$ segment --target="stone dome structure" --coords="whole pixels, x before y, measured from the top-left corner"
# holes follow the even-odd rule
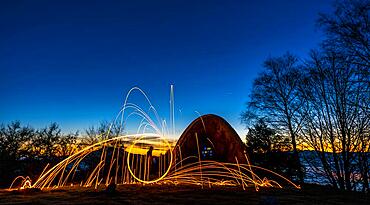
[[[207,114],[195,119],[184,131],[177,142],[173,152],[174,160],[178,162],[182,159],[186,159],[187,158],[197,160],[199,155],[202,160],[213,160],[221,162],[237,163],[247,163],[247,160],[245,156],[246,147],[236,132],[226,120],[214,114]]]

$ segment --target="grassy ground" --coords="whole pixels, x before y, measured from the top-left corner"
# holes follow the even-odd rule
[[[200,186],[149,185],[144,186],[140,185],[123,185],[117,187],[116,193],[108,193],[103,190],[99,190],[74,187],[55,190],[34,191],[24,192],[0,190],[0,205],[7,204],[49,204],[53,205],[64,204],[86,204],[90,205],[95,204],[148,204],[152,205],[157,204],[185,204],[190,205],[203,204],[281,204],[342,204],[370,204],[370,199],[369,194],[356,193],[350,192],[340,192],[327,187],[311,185],[307,185],[300,190],[284,189],[262,189],[257,192],[252,188],[244,190],[238,188],[224,187],[201,188]]]

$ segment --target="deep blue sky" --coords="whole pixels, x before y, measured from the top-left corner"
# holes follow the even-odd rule
[[[42,127],[52,122],[58,122],[64,132],[82,130],[103,120],[111,120],[120,108],[126,92],[133,86],[139,86],[146,91],[162,117],[168,119],[169,86],[172,82],[175,86],[175,95],[177,127],[179,132],[197,116],[195,110],[203,114],[214,113],[226,118],[239,133],[244,133],[239,117],[245,106],[253,80],[262,69],[262,63],[267,57],[281,55],[288,51],[304,58],[309,50],[316,47],[323,37],[314,24],[319,12],[330,12],[332,1],[326,0],[296,0],[220,1],[126,1],[25,1],[9,0],[0,2],[0,123],[17,120],[35,127]]]

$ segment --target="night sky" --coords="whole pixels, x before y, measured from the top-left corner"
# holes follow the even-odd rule
[[[175,87],[175,111],[177,132],[180,133],[199,114],[213,113],[225,117],[241,135],[245,126],[240,123],[240,114],[244,109],[254,79],[263,68],[262,63],[268,56],[279,56],[289,51],[304,59],[309,51],[317,46],[323,38],[315,23],[319,12],[331,12],[332,0],[308,0],[296,1],[292,0],[226,1],[152,1],[24,1],[10,0],[0,2],[0,123],[6,123],[17,120],[37,128],[43,127],[52,122],[58,122],[64,132],[82,130],[103,120],[111,121],[120,109],[127,91],[135,85],[146,91],[162,118],[169,120],[169,88],[172,83]],[[142,98],[137,97],[137,101],[140,105]]]

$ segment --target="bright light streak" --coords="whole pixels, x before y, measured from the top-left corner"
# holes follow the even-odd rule
[[[187,184],[212,187],[213,186],[237,186],[241,187],[245,190],[246,187],[253,187],[258,191],[259,187],[271,187],[282,188],[282,184],[268,178],[258,176],[255,172],[256,170],[263,171],[278,178],[281,181],[297,189],[301,188],[288,179],[270,170],[250,164],[247,156],[245,154],[247,164],[240,164],[236,157],[236,163],[227,163],[201,159],[199,146],[198,135],[195,136],[198,151],[197,155],[188,157],[182,160],[181,147],[175,147],[175,142],[168,139],[164,136],[169,136],[174,133],[174,116],[171,112],[171,133],[168,132],[165,121],[161,121],[157,112],[144,91],[137,87],[133,87],[128,93],[125,99],[123,107],[118,114],[110,126],[106,133],[101,136],[104,140],[84,148],[63,160],[56,165],[48,169],[49,165],[46,166],[37,180],[33,183],[29,177],[18,176],[13,181],[9,188],[10,190],[15,189],[37,188],[42,189],[56,189],[60,187],[66,187],[72,184],[80,184],[81,187],[89,187],[93,186],[96,188],[104,181],[106,186],[113,182],[117,184],[135,184],[139,183],[148,184],[163,184],[170,183],[178,185]],[[122,132],[129,119],[134,116],[137,116],[141,118],[136,134],[127,134],[110,139],[105,139],[110,136],[111,128],[120,120],[120,125],[119,130]],[[87,157],[100,152],[100,160],[91,169],[82,181],[76,182],[74,178],[81,164]],[[158,157],[158,178],[154,179],[150,179],[150,158],[146,154],[150,146],[154,146],[153,155]],[[143,95],[150,106],[147,113],[140,106],[128,101],[130,94],[136,90]],[[173,152],[176,148],[180,151],[180,161],[176,161],[173,156]],[[171,85],[171,102],[174,103],[173,94],[173,88]],[[155,122],[151,117],[150,113],[156,118]],[[192,159],[196,159],[196,162],[188,163]],[[213,142],[208,138],[207,139],[213,146]],[[201,118],[204,128],[205,130],[203,119]],[[173,103],[170,108],[173,110]],[[147,131],[149,130],[154,131],[154,133]]]

